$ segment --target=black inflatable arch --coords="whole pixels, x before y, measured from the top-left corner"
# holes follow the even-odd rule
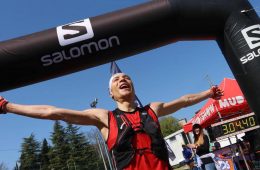
[[[60,76],[106,63],[115,60],[130,56],[148,50],[181,40],[207,40],[209,39],[217,41],[231,69],[252,109],[257,113],[259,122],[260,122],[260,78],[260,38],[260,24],[258,16],[250,4],[247,0],[157,0],[136,6],[79,21],[22,37],[6,41],[0,43],[0,68],[1,76],[0,91],[4,91]]]

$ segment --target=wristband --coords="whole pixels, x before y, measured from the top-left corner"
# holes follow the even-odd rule
[[[6,104],[9,102],[7,100],[2,97],[0,97],[0,114],[6,114]]]

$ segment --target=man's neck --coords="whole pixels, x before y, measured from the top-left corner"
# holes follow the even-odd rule
[[[134,111],[136,108],[137,107],[135,102],[129,102],[123,101],[125,102],[117,102],[118,109],[122,110],[120,111],[130,112]]]

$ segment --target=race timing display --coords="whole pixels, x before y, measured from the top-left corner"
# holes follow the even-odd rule
[[[260,127],[257,121],[257,119],[255,113],[249,113],[249,114],[237,117],[213,124],[212,125],[212,131],[216,140],[219,140],[236,135],[242,133],[256,129]]]

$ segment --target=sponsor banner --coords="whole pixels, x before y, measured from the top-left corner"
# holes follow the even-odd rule
[[[232,107],[238,105],[239,105],[245,102],[245,98],[242,96],[235,96],[233,97],[232,97],[225,99],[218,100],[218,107],[220,110],[225,108]]]
[[[94,36],[94,34],[91,23],[89,18],[86,19],[68,24],[60,26],[59,25],[56,29],[59,43],[61,46],[65,46],[82,41],[93,38]]]
[[[114,35],[108,37],[104,37],[100,39],[94,38],[94,32],[89,18],[82,20],[71,23],[65,25],[59,26],[56,29],[59,45],[64,48],[53,52],[45,54],[40,59],[43,67],[51,66],[67,61],[79,58],[83,56],[86,57],[98,52],[113,48],[113,47],[120,46],[120,41],[118,36]]]
[[[253,25],[242,30],[241,32],[245,39],[250,49],[254,49],[258,47],[260,47],[260,24],[256,24],[258,25]]]
[[[226,98],[219,100],[215,101],[214,103],[210,105],[196,116],[194,120],[191,122],[194,124],[198,123],[199,124],[200,124],[206,120],[210,117],[217,112],[222,110],[225,109],[231,108],[235,106],[238,106],[245,102],[246,102],[244,96],[236,96],[232,97]]]
[[[118,36],[110,36],[112,37],[105,38],[95,41],[84,43],[80,45],[76,46],[73,46],[68,49],[54,52],[52,53],[47,54],[41,57],[40,59],[42,63],[42,66],[46,66],[45,67],[64,62],[70,60],[82,57],[82,56],[86,56],[109,49],[114,48],[112,47],[120,46],[120,41]]]
[[[248,63],[252,61],[260,56],[260,24],[256,24],[243,29],[241,32],[246,42],[246,43],[251,50],[244,55],[240,58],[241,63],[244,64]]]
[[[216,110],[214,104],[212,104],[208,106],[203,112],[199,114],[200,115],[196,117],[192,123],[193,124],[202,124],[200,123],[205,121],[203,120],[206,120],[209,116],[210,118],[212,114],[216,113]]]

